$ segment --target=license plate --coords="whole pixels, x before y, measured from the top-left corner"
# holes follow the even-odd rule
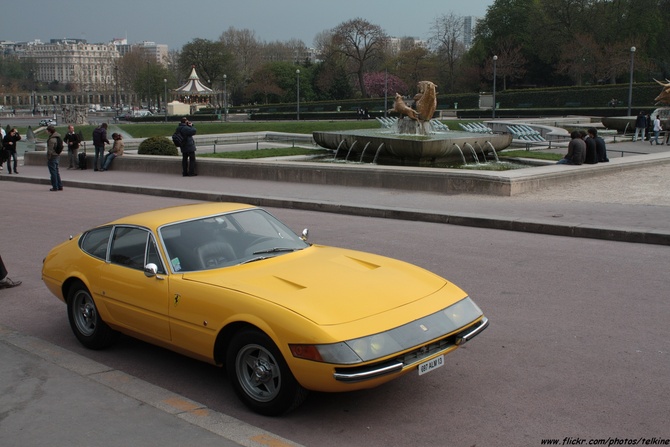
[[[422,363],[418,367],[418,371],[419,375],[422,375],[432,371],[444,365],[444,355],[438,357]]]

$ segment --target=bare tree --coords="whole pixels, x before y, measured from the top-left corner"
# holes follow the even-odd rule
[[[261,52],[262,44],[256,38],[254,30],[244,29],[237,29],[231,27],[222,33],[219,39],[234,56],[236,66],[236,70],[242,80],[246,80],[250,78],[252,73],[261,66],[262,62]],[[232,72],[232,67],[226,69]]]
[[[360,18],[342,23],[332,30],[333,38],[333,47],[335,51],[343,55],[347,60],[350,67],[350,72],[356,76],[362,96],[367,97],[364,79],[364,74],[373,61],[382,59],[384,53],[387,47],[388,37],[381,27]]]
[[[560,58],[556,68],[558,73],[566,74],[572,78],[576,85],[582,85],[585,80],[592,81],[603,72],[599,68],[602,64],[602,56],[600,47],[592,36],[580,33],[573,36],[572,40],[561,47]]]
[[[496,62],[496,77],[502,77],[503,81],[503,90],[507,89],[507,80],[522,79],[526,72],[525,66],[527,61],[523,55],[521,47],[517,45],[509,38],[503,38],[498,41],[496,47],[495,54],[498,58]],[[484,71],[488,79],[493,79],[493,66],[492,57],[486,60]]]
[[[463,42],[464,26],[464,18],[453,13],[448,13],[436,18],[431,28],[431,33],[430,41],[435,51],[445,63],[447,71],[448,83],[449,91],[453,91],[456,78],[456,72],[457,66],[462,57],[465,52],[465,46]]]

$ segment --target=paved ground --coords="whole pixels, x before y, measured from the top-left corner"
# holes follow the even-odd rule
[[[68,188],[79,187],[164,195],[182,195],[185,191],[204,200],[234,199],[263,204],[344,213],[379,215],[416,220],[442,217],[444,222],[516,230],[667,244],[670,239],[670,163],[627,170],[612,175],[581,180],[512,197],[496,197],[465,195],[450,196],[385,189],[350,188],[338,185],[311,185],[282,182],[263,182],[200,176],[189,178],[159,174],[125,172],[61,171],[65,186],[64,192],[49,193],[47,166],[19,166],[19,175],[0,174],[0,181],[43,183],[45,194],[67,194]],[[112,445],[108,440],[117,433],[130,433],[144,445],[175,445],[198,442],[207,445],[287,446],[296,444],[224,415],[209,411],[196,403],[129,376],[121,377],[101,365],[39,340],[0,327],[0,390],[0,443],[7,446],[18,445],[14,440],[21,439],[20,445]],[[83,426],[72,444],[72,433],[59,432],[61,418],[83,419],[94,412],[100,420],[113,421],[111,432]],[[616,150],[645,150],[640,143],[617,143]],[[104,406],[87,398],[92,394],[105,396]],[[142,431],[137,431],[138,420],[142,421]],[[64,409],[54,415],[53,407]],[[25,427],[33,427],[28,434]]]

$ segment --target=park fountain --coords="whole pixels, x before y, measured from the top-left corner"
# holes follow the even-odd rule
[[[373,164],[380,160],[389,164],[396,164],[399,159],[404,163],[414,164],[424,161],[448,161],[465,162],[462,148],[466,148],[471,152],[473,160],[479,161],[478,153],[486,160],[486,152],[493,152],[496,159],[499,151],[509,146],[513,138],[511,134],[477,133],[462,131],[452,131],[439,121],[432,119],[436,106],[435,84],[429,81],[421,81],[418,86],[420,92],[415,96],[416,110],[406,105],[401,96],[397,93],[393,111],[401,115],[398,119],[386,118],[379,119],[382,128],[374,129],[321,132],[313,132],[314,141],[321,147],[334,150],[336,159],[341,148],[348,161],[353,151],[361,152],[360,157],[361,163],[368,147],[377,149],[373,160]]]

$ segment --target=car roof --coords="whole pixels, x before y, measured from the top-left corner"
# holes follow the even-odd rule
[[[127,216],[111,222],[109,224],[129,224],[142,226],[155,229],[161,226],[169,223],[209,216],[247,209],[255,208],[254,206],[246,204],[223,202],[205,202],[200,203],[163,208],[149,211]]]

